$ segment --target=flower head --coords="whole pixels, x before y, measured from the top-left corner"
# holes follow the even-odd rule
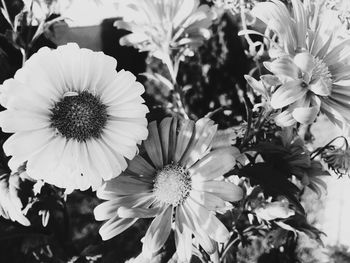
[[[209,38],[210,34],[209,28],[212,22],[210,7],[206,5],[200,5],[199,0],[117,0],[117,8],[121,11],[122,20],[115,23],[116,27],[130,31],[131,33],[121,38],[119,42],[123,45],[133,46],[141,51],[150,51],[156,57],[162,58],[164,54],[170,54],[172,50],[177,50],[184,54],[201,45],[205,39]]]
[[[195,123],[189,120],[180,121],[175,118],[165,118],[158,126],[156,122],[149,123],[149,137],[144,143],[146,152],[145,156],[138,155],[130,163],[123,175],[108,182],[97,192],[98,197],[107,201],[94,209],[96,220],[109,220],[100,228],[100,234],[104,240],[112,238],[122,232],[136,222],[138,218],[146,218],[155,217],[146,234],[143,244],[143,255],[149,258],[164,245],[173,227],[175,234],[176,247],[180,262],[189,262],[192,252],[192,234],[207,253],[211,254],[215,252],[216,242],[225,242],[229,237],[229,233],[225,226],[213,215],[217,211],[222,211],[230,207],[227,201],[231,202],[240,200],[242,196],[241,188],[230,182],[218,180],[224,174],[234,167],[239,151],[233,147],[227,147],[211,150],[212,141],[217,129],[213,122],[207,118],[200,119]]]
[[[348,149],[337,148],[333,146],[329,146],[324,152],[323,151],[321,157],[334,172],[340,176],[345,175],[345,174],[350,175],[350,149],[346,148]]]
[[[116,60],[100,52],[96,52],[86,49],[81,49],[75,44],[69,44],[53,50],[42,48],[27,61],[22,69],[18,70],[14,78],[6,81],[1,87],[0,103],[8,109],[0,113],[0,125],[4,132],[15,133],[4,144],[5,153],[13,156],[9,163],[12,171],[27,161],[27,174],[33,178],[44,181],[69,190],[78,189],[84,190],[92,186],[94,190],[101,185],[104,180],[108,180],[120,174],[127,166],[125,158],[132,159],[137,151],[137,143],[146,138],[148,133],[145,115],[148,111],[140,95],[144,92],[143,86],[135,80],[135,76],[129,72],[123,71],[116,72]]]
[[[277,50],[275,59],[271,62],[265,63],[267,69],[280,78],[282,83],[272,96],[271,101],[273,108],[282,110],[283,118],[287,120],[284,126],[288,126],[296,122],[307,124],[312,123],[320,111],[328,116],[330,120],[341,126],[350,122],[350,95],[348,91],[349,86],[340,82],[350,78],[350,66],[347,62],[350,50],[350,41],[346,40],[333,48],[330,48],[333,39],[332,35],[325,39],[319,34],[319,25],[317,13],[311,23],[308,19],[309,9],[299,0],[292,0],[293,14],[291,15],[285,5],[277,0],[269,2],[260,3],[253,9],[253,13],[278,35],[279,39],[278,45],[273,45],[273,49]]]

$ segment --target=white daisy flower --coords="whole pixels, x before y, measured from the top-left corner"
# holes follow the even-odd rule
[[[196,123],[190,120],[179,121],[175,118],[169,118],[164,119],[158,126],[156,122],[149,123],[149,137],[144,143],[146,152],[145,156],[138,155],[131,162],[123,175],[108,182],[98,190],[97,196],[102,199],[108,200],[95,208],[95,219],[100,220],[109,220],[100,228],[100,234],[105,241],[119,234],[131,226],[140,218],[155,218],[148,229],[143,242],[143,257],[151,259],[153,254],[160,250],[168,238],[172,228],[174,229],[176,246],[179,262],[189,262],[192,254],[192,235],[209,255],[216,252],[217,242],[222,243],[228,241],[230,235],[228,229],[215,217],[215,212],[221,212],[231,208],[230,202],[239,201],[242,197],[242,189],[231,182],[219,180],[221,176],[234,167],[236,163],[236,157],[240,156],[239,150],[234,147],[227,147],[211,150],[212,141],[217,130],[217,126],[207,118],[200,119]]]
[[[4,132],[15,133],[4,144],[5,153],[12,156],[9,165],[13,171],[20,165],[27,161],[27,172],[29,176],[37,180],[41,179],[46,182],[68,190],[78,189],[85,190],[92,186],[93,190],[101,185],[104,180],[109,180],[119,175],[127,166],[125,158],[132,159],[137,151],[137,144],[148,136],[146,115],[148,108],[143,104],[144,100],[140,96],[144,91],[144,87],[138,82],[133,74],[123,70],[116,72],[116,60],[102,53],[80,48],[75,44],[69,44],[53,50],[42,48],[27,61],[22,69],[18,70],[13,78],[4,82],[0,89],[0,103],[8,109],[0,113],[0,126]]]

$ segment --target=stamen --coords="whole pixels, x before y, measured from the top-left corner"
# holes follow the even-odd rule
[[[156,178],[154,182],[154,186],[153,191],[156,198],[159,202],[168,204],[176,206],[182,203],[188,196],[192,188],[191,183],[191,179],[189,174],[182,166],[171,164],[166,166],[161,170],[157,172]]]
[[[62,101],[57,102],[51,110],[52,113],[51,118],[51,127],[56,129],[58,133],[59,133],[68,139],[74,139],[80,142],[92,138],[99,138],[107,121],[107,107],[101,102],[99,98],[86,91],[80,92],[82,93],[70,92],[66,93],[61,100]]]
[[[314,60],[315,65],[313,70],[312,73],[312,80],[310,81],[316,81],[321,78],[324,80],[327,85],[327,86],[331,87],[332,83],[332,76],[325,62],[324,62],[320,59],[316,57]]]

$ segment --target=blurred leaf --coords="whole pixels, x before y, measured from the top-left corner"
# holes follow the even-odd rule
[[[285,196],[295,208],[299,213],[305,214],[304,209],[300,203],[299,199],[300,189],[292,183],[286,178],[285,174],[266,163],[258,163],[246,166],[239,171],[239,176],[244,177],[250,178],[252,185],[260,185],[263,189],[264,193],[270,196],[274,197],[281,196]]]

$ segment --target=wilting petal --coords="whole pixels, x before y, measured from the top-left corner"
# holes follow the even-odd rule
[[[299,80],[295,80],[297,81],[291,81],[286,83],[277,89],[276,92],[272,95],[271,102],[272,107],[276,109],[282,108],[294,102],[303,97],[307,93],[308,89],[304,87],[301,86],[302,82]]]

